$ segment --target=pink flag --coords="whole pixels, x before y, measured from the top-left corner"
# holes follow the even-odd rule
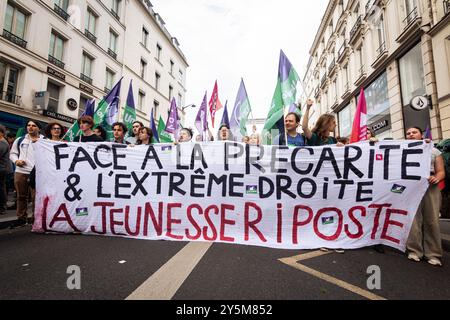
[[[218,92],[218,87],[217,82],[216,80],[215,84],[211,98],[209,102],[209,106],[212,122],[212,126],[214,129],[215,117],[216,112],[222,108],[223,108],[223,106],[220,101],[219,99]]]
[[[350,143],[355,143],[367,140],[367,108],[365,96],[363,87],[361,89],[358,104],[354,120],[351,137]]]

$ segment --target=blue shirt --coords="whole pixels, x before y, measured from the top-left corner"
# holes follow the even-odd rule
[[[291,147],[302,147],[306,145],[304,137],[301,134],[297,133],[298,134],[294,137],[287,135],[288,141],[288,146]],[[275,138],[275,145],[285,145],[285,135],[283,134],[284,135],[280,135]]]

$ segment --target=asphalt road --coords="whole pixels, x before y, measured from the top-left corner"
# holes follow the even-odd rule
[[[0,300],[35,299],[78,300],[107,299],[122,300],[127,298],[145,283],[141,290],[145,295],[149,289],[153,290],[152,297],[169,297],[174,300],[337,300],[364,300],[371,299],[370,293],[376,298],[389,299],[431,299],[450,300],[450,254],[445,252],[443,268],[433,267],[424,262],[418,263],[409,262],[403,254],[387,248],[386,254],[379,254],[370,248],[348,251],[344,254],[272,249],[237,245],[213,244],[190,244],[183,242],[147,241],[120,238],[68,235],[44,235],[30,233],[30,226],[18,230],[0,230]],[[68,266],[79,266],[81,273],[81,290],[68,290],[67,280],[72,274],[67,274]],[[368,266],[378,266],[380,271],[380,290],[368,290]],[[288,264],[286,258],[297,256]],[[196,255],[199,260],[194,263],[190,262]],[[199,246],[204,252],[196,254]]]

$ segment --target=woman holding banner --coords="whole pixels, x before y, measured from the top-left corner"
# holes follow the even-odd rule
[[[336,139],[329,134],[335,131],[337,125],[335,116],[328,114],[321,115],[318,120],[313,130],[309,130],[309,116],[310,110],[313,104],[312,100],[308,99],[307,103],[307,107],[305,113],[303,117],[302,128],[307,141],[308,146],[320,146],[337,144],[338,143]]]
[[[427,259],[429,264],[436,266],[442,266],[441,260],[443,253],[439,221],[439,209],[441,197],[440,190],[438,186],[441,181],[445,179],[444,161],[439,150],[433,147],[431,161],[431,174],[428,180],[430,185],[425,195],[420,204],[413,223],[407,244],[407,249],[409,253],[408,259],[418,262],[423,258]],[[414,127],[407,130],[407,140],[423,140],[423,132],[420,128]],[[427,144],[432,141],[427,140]]]
[[[147,127],[143,127],[139,129],[138,137],[137,141],[137,145],[150,145],[152,144],[153,134],[151,129]]]

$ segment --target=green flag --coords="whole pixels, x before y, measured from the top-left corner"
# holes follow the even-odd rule
[[[165,130],[166,126],[161,116],[160,115],[158,126],[158,133],[160,141],[160,143],[172,143],[173,141],[171,135],[167,132]]]
[[[99,104],[97,109],[94,115],[94,123],[97,125],[101,125],[107,132],[107,141],[113,140],[112,124],[116,122],[119,111],[118,109],[120,97],[120,91],[122,78],[114,87],[103,99]]]
[[[283,51],[281,51],[280,54],[279,69],[277,85],[275,91],[272,102],[262,134],[264,144],[271,144],[276,136],[279,135],[285,134],[284,119],[285,107],[290,111],[295,110],[296,90],[296,85],[300,78]]]
[[[133,128],[133,124],[136,120],[136,114],[132,85],[132,80],[131,80],[127,99],[123,115],[123,122],[126,126],[128,129],[128,134],[132,133]]]

